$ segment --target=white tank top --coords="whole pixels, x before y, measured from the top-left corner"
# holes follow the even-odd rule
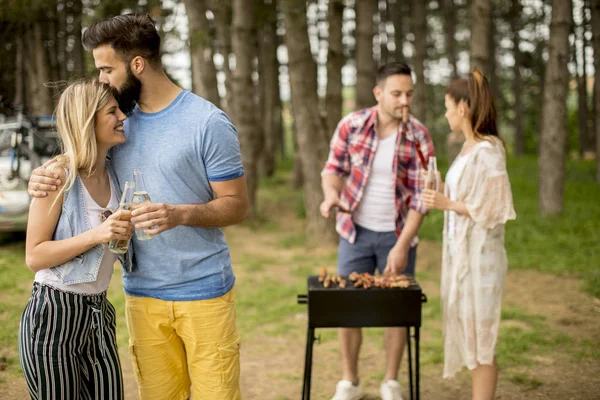
[[[396,132],[393,135],[383,140],[379,140],[368,180],[361,201],[358,206],[353,215],[353,219],[356,224],[373,231],[380,232],[391,232],[396,230],[395,182],[396,178],[393,174],[393,164],[397,134]]]
[[[449,199],[452,201],[456,201],[457,197],[457,193],[458,182],[466,165],[468,154],[464,155],[459,154],[455,159],[447,173],[445,183],[448,187]],[[453,211],[448,211],[447,238],[448,239],[451,256],[453,256],[454,248],[453,244],[454,240],[455,224],[456,213]]]
[[[48,285],[60,290],[81,294],[96,294],[104,292],[108,287],[113,273],[114,265],[118,257],[117,255],[109,251],[108,244],[105,244],[103,257],[98,272],[96,281],[70,285],[66,285],[50,269],[46,269],[38,271],[35,276],[34,281],[39,283]],[[111,189],[111,196],[107,207],[102,207],[96,203],[89,193],[84,184],[83,186],[84,205],[92,229],[102,224],[101,214],[105,209],[109,208],[114,212],[118,207],[118,202],[112,181],[110,181]]]

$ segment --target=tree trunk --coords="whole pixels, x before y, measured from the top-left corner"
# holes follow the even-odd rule
[[[441,0],[440,4],[445,21],[444,26],[445,37],[447,58],[449,63],[452,68],[451,75],[452,82],[458,78],[457,61],[456,41],[455,37],[456,27],[456,12],[454,2],[454,0]]]
[[[50,79],[54,82],[60,80],[59,66],[57,56],[57,27],[58,23],[57,14],[57,7],[56,0],[53,0],[48,3],[47,20],[44,24],[45,25],[46,39],[48,44],[46,57],[47,55],[50,65]]]
[[[357,75],[356,90],[356,103],[357,109],[367,108],[372,106],[376,103],[373,94],[373,89],[375,85],[376,65],[373,55],[373,47],[374,25],[373,18],[378,9],[378,0],[363,0],[356,2],[355,6],[356,12],[356,51],[355,55]]]
[[[276,12],[273,10],[269,14],[266,22],[260,32],[261,37],[259,41],[259,57],[260,101],[262,112],[262,120],[264,136],[264,144],[261,153],[261,174],[268,176],[274,175],[276,164],[276,155],[280,145],[281,131],[282,127],[281,104],[279,86],[279,63],[277,57],[277,45],[278,39],[276,30],[277,26]]]
[[[578,106],[579,154],[582,158],[589,148],[588,133],[588,104],[587,81],[587,74],[586,43],[585,32],[587,19],[586,16],[586,2],[584,1],[581,8],[581,15],[582,21],[580,27],[574,27],[576,34],[575,33],[576,42],[574,47],[575,51],[575,55],[576,67],[578,66],[579,62],[577,54],[577,42],[582,43],[582,57],[581,59],[582,75],[579,75],[579,68],[576,69],[578,97]],[[574,8],[572,12],[576,12]]]
[[[500,90],[497,72],[497,62],[495,49],[498,47],[496,39],[496,19],[492,12],[491,22],[489,26],[488,43],[489,55],[488,55],[486,71],[492,94],[498,108],[502,109],[502,94]],[[498,116],[498,120],[503,119],[503,115],[501,112]]]
[[[422,0],[413,0],[413,29],[415,40],[414,68],[416,79],[413,103],[411,113],[424,124],[426,119],[426,90],[425,77],[426,39],[427,33],[426,10],[426,3]]]
[[[33,86],[35,94],[34,108],[30,112],[35,116],[43,116],[52,115],[53,110],[51,96],[49,90],[44,86],[49,80],[49,68],[46,56],[46,52],[42,40],[42,31],[41,22],[35,21],[32,26],[32,31],[30,42],[30,49],[33,53],[33,58],[28,59],[33,61],[33,64],[29,63],[31,67],[31,74],[35,81]]]
[[[249,199],[249,219],[255,219],[257,215],[256,192],[258,183],[257,156],[261,145],[260,137],[261,133],[257,126],[256,116],[258,109],[252,95],[254,91],[252,78],[253,68],[253,60],[255,52],[254,6],[254,2],[250,0],[233,0],[233,25],[232,48],[236,61],[236,68],[232,71],[234,99],[234,123],[238,129]]]
[[[72,24],[73,30],[73,38],[74,42],[72,52],[72,56],[74,71],[73,71],[76,76],[80,78],[84,77],[86,74],[84,65],[84,51],[82,43],[82,17],[83,7],[82,0],[72,0],[71,12],[73,20]]]
[[[470,44],[471,50],[471,69],[478,68],[487,76],[489,76],[488,65],[488,60],[490,56],[489,41],[490,29],[492,22],[492,18],[491,14],[492,8],[491,0],[472,0],[472,12],[471,19],[472,23]]]
[[[590,0],[591,16],[591,22],[593,39],[592,40],[594,52],[594,69],[595,73],[594,86],[594,94],[593,98],[594,104],[594,129],[596,141],[596,165],[597,169],[596,174],[596,181],[600,184],[600,0]]]
[[[22,32],[19,28],[16,34],[15,43],[16,43],[15,60],[15,87],[14,104],[20,105],[24,105],[24,64],[24,54]]]
[[[565,152],[565,145],[567,137],[567,108],[566,104],[568,87],[569,74],[567,66],[570,56],[569,41],[569,35],[571,31],[571,0],[552,0],[552,7],[549,46],[549,55],[546,69],[543,108],[544,117],[541,128],[540,149],[538,162],[539,170],[539,212],[543,215],[557,214],[563,211],[564,205]]]
[[[285,40],[288,48],[290,80],[294,119],[297,126],[298,154],[302,161],[302,168],[304,180],[304,194],[307,222],[307,237],[310,244],[336,243],[337,237],[335,233],[333,219],[326,220],[320,215],[319,208],[320,204],[323,200],[320,172],[328,154],[328,144],[325,124],[320,115],[318,106],[316,66],[311,53],[307,30],[306,4],[304,0],[282,0],[286,29],[286,35]]]
[[[520,21],[522,7],[519,0],[512,0],[512,4],[510,18],[513,42],[513,55],[514,59],[513,74],[513,91],[514,101],[513,108],[515,112],[514,124],[515,140],[515,152],[518,157],[525,153],[525,141],[523,125],[522,83],[520,68],[522,64],[522,54],[519,47],[520,39],[519,35],[521,26]]]
[[[218,90],[217,80],[210,35],[206,13],[207,9],[205,0],[184,0],[188,22],[191,60],[192,84],[192,91],[196,94],[203,97],[218,107],[220,107],[220,100]]]
[[[343,0],[329,0],[328,19],[329,30],[328,35],[327,78],[325,105],[327,118],[327,133],[331,136],[335,130],[342,116],[342,108],[343,104],[342,91],[343,87],[342,82],[342,71],[345,61],[343,52],[342,35],[342,27],[344,4]]]
[[[395,58],[395,61],[411,64],[410,59],[404,55],[404,43],[408,41],[407,37],[410,32],[410,21],[411,1],[407,0],[394,0],[394,3],[390,10],[392,20],[394,28]]]
[[[379,64],[382,65],[386,64],[389,60],[388,41],[387,25],[389,18],[390,9],[389,0],[385,0],[381,2],[378,1],[379,5],[379,14],[378,39],[380,51],[380,57]]]
[[[66,16],[66,4],[65,0],[59,0],[57,10],[57,35],[55,40],[57,41],[57,60],[59,68],[58,73],[60,80],[65,81],[69,78],[69,73],[67,67],[69,58],[66,50],[68,38]]]
[[[229,63],[229,59],[231,52],[231,29],[232,17],[231,0],[213,0],[211,7],[215,18],[216,38],[216,50],[223,58],[223,64],[222,69],[225,75],[225,86],[226,92],[225,99],[221,103],[222,108],[232,117],[233,112],[232,99],[233,95],[232,80],[233,82],[232,74]]]

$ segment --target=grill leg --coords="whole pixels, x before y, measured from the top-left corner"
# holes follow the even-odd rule
[[[305,357],[304,380],[303,385],[302,400],[310,400],[311,381],[312,367],[312,353],[314,341],[315,340],[314,333],[314,328],[308,327],[307,333],[306,350]]]
[[[420,329],[417,325],[415,328],[415,335],[414,333],[415,341],[415,350],[416,356],[415,354],[416,362],[415,368],[416,370],[416,400],[420,400],[420,357],[419,359],[420,353]]]
[[[412,363],[412,352],[410,326],[408,326],[407,329],[407,339],[408,361],[409,380],[410,400],[414,400],[413,382]]]

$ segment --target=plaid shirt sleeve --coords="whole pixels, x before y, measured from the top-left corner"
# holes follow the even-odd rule
[[[408,173],[408,181],[407,185],[411,195],[411,199],[409,205],[410,208],[422,214],[428,214],[428,210],[425,206],[422,200],[422,192],[425,186],[424,174],[426,170],[426,166],[422,164],[421,159],[417,153],[416,156],[411,164]],[[414,131],[415,139],[418,140],[423,157],[426,163],[430,156],[435,156],[435,153],[433,143],[428,131],[423,125],[415,127]]]
[[[330,142],[330,150],[327,162],[321,173],[322,176],[328,174],[333,174],[342,177],[349,176],[351,168],[350,159],[348,151],[348,140],[350,129],[350,127],[347,119],[343,119],[338,125]]]

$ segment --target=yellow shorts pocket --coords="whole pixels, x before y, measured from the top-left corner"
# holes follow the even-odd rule
[[[143,382],[142,377],[140,370],[136,353],[136,349],[134,344],[130,342],[129,345],[129,352],[133,368],[133,369],[137,383],[140,384]]]
[[[217,344],[218,355],[221,368],[221,382],[224,387],[236,387],[239,385],[240,371],[240,357],[239,353],[240,347],[240,337],[237,332],[222,343]]]

